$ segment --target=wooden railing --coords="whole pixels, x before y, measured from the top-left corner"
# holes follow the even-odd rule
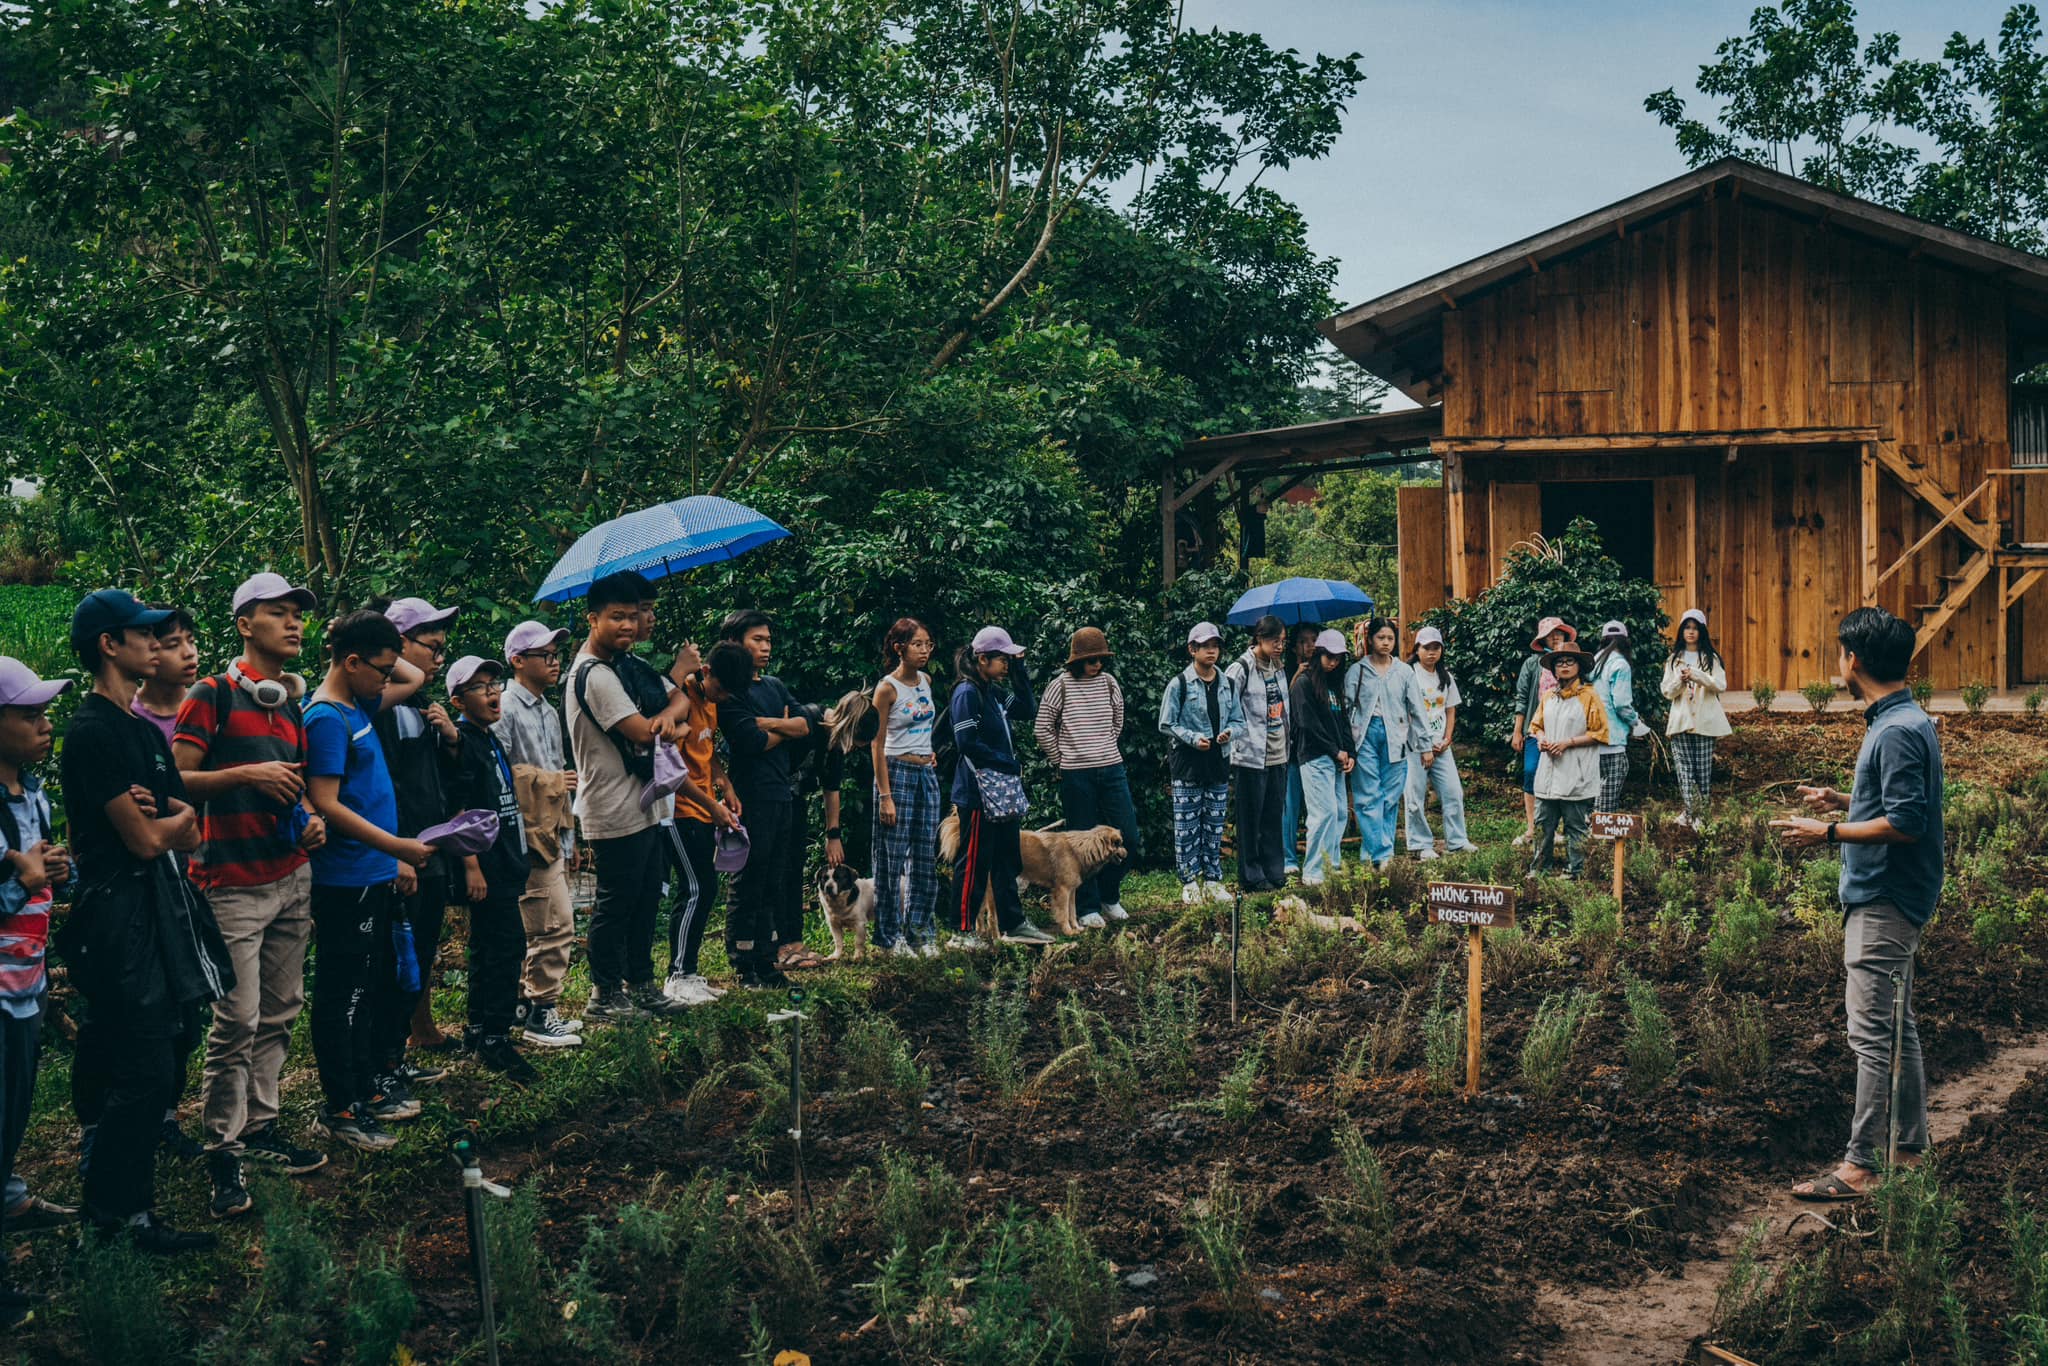
[[[1945,529],[1960,518],[1973,501],[1995,487],[1995,477],[1987,477],[1977,487],[1957,501],[1935,525],[1877,576],[1865,593],[1866,602],[1874,602],[1879,588],[1891,577],[1904,567],[1922,549],[1934,540]],[[1992,500],[1992,515],[1989,520],[1995,525],[1997,521],[1996,511],[1997,499]],[[2010,471],[1990,471],[1990,475],[1996,476]]]

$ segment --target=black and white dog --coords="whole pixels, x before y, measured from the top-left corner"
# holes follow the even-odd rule
[[[860,877],[850,865],[828,865],[820,867],[815,884],[819,904],[833,938],[834,948],[830,958],[836,960],[843,956],[849,938],[853,947],[852,958],[865,958],[868,948],[869,928],[874,913],[876,890],[874,878]]]

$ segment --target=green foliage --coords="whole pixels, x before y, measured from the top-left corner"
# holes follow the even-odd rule
[[[1761,713],[1770,711],[1775,700],[1776,694],[1775,686],[1765,679],[1756,679],[1751,686],[1751,692],[1756,707]]]
[[[1776,926],[1776,916],[1754,892],[1742,891],[1717,902],[1702,953],[1702,958],[1708,977],[1717,982],[1742,975],[1756,965]]]
[[[1839,691],[1835,684],[1828,680],[1814,680],[1802,685],[1799,690],[1801,695],[1815,714],[1824,713]]]
[[[1256,1209],[1234,1180],[1228,1163],[1212,1170],[1206,1194],[1187,1201],[1182,1212],[1183,1226],[1201,1255],[1224,1305],[1236,1312],[1245,1312],[1252,1301],[1246,1279],[1247,1264],[1246,1241]]]
[[[916,1062],[899,1028],[890,1017],[874,1012],[855,1016],[840,1039],[839,1050],[842,1058],[841,1087],[853,1097],[857,1108],[870,1113],[890,1112],[908,1121],[914,1120],[931,1085],[930,1069]]]
[[[1630,974],[1623,982],[1628,1016],[1623,1050],[1630,1088],[1639,1094],[1647,1094],[1663,1086],[1673,1074],[1676,1064],[1676,1050],[1673,1031],[1669,1018],[1661,1006],[1654,985]]]
[[[1290,1001],[1268,1034],[1268,1045],[1277,1075],[1291,1078],[1303,1076],[1309,1072],[1317,1056],[1322,1052],[1330,1030],[1309,1012],[1301,1010],[1298,1002]]]
[[[1433,609],[1423,620],[1444,632],[1448,659],[1457,673],[1462,697],[1459,734],[1466,737],[1506,735],[1515,707],[1514,684],[1540,617],[1559,615],[1583,632],[1610,618],[1625,621],[1635,642],[1634,668],[1637,678],[1654,677],[1665,655],[1666,619],[1656,584],[1627,578],[1619,564],[1603,552],[1596,528],[1581,518],[1551,544],[1557,559],[1519,548],[1511,555],[1497,583],[1476,598]],[[1647,725],[1661,725],[1663,703],[1656,690],[1639,684],[1635,692]]]
[[[1724,40],[1699,72],[1697,87],[1719,110],[1711,120],[1693,118],[1672,88],[1647,97],[1644,108],[1673,133],[1680,151],[1695,167],[1726,155],[1740,155],[1839,191],[1859,195],[1927,220],[2030,250],[2040,250],[2048,201],[2048,156],[2017,112],[2048,104],[2048,71],[2041,60],[2041,24],[2033,5],[2015,5],[1990,41],[1953,34],[1937,58],[1906,58],[1897,32],[1859,34],[1852,0],[1785,0],[1752,10],[1747,33]]]
[[[1228,1128],[1241,1131],[1257,1116],[1260,1106],[1257,1085],[1263,1058],[1263,1045],[1255,1044],[1244,1052],[1225,1075],[1219,1086],[1216,1110]]]
[[[1889,1170],[1872,1198],[1887,1275],[1884,1307],[1863,1336],[1874,1356],[1896,1356],[1909,1344],[1924,1340],[1930,1327],[1946,1320],[1939,1312],[1952,1291],[1952,1258],[1959,1239],[1961,1210],[1956,1198],[1941,1188],[1935,1161]]]
[[[89,1287],[93,1312],[81,1315],[81,1325],[92,1359],[103,1366],[127,1366],[131,1363],[177,1361],[182,1355],[185,1336],[183,1326],[167,1305],[156,1264],[125,1239],[101,1240],[86,1238],[76,1257],[73,1268],[79,1284]]]
[[[959,1183],[936,1158],[920,1158],[891,1149],[884,1153],[883,1187],[874,1207],[885,1247],[907,1250],[913,1262],[921,1261],[927,1250],[949,1233],[964,1233],[965,1197]]]
[[[1910,691],[1917,705],[1925,709],[1931,702],[1934,692],[1934,688],[1930,680],[1923,678],[1914,679],[1910,685]]]
[[[1031,1221],[1014,1206],[981,1230],[982,1253],[977,1263],[966,1263],[967,1241],[949,1234],[917,1259],[901,1246],[885,1258],[870,1288],[877,1311],[905,1360],[969,1363],[973,1366],[1003,1366],[1062,1360],[1073,1347],[1074,1327],[1058,1309],[1043,1315],[1033,1312],[1033,1278],[1047,1270],[1044,1259],[1033,1264],[1036,1231]]]
[[[1694,1023],[1701,1065],[1714,1085],[1727,1091],[1762,1076],[1770,1063],[1768,1033],[1760,1005],[1754,997],[1742,997],[1724,1014],[1704,997],[1695,1008]]]
[[[553,1301],[554,1273],[545,1253],[540,1201],[536,1187],[530,1182],[516,1186],[510,1199],[486,1202],[486,1232],[490,1262],[500,1310],[500,1329],[506,1340],[528,1355],[541,1356],[566,1346],[561,1317]]]
[[[1521,1051],[1521,1075],[1524,1087],[1534,1098],[1546,1100],[1555,1096],[1564,1084],[1580,1032],[1597,1010],[1597,998],[1591,991],[1575,989],[1567,995],[1549,995],[1540,1004]]]
[[[1970,714],[1978,714],[1982,712],[1993,691],[1992,685],[1982,680],[1973,680],[1961,685],[1960,696]]]
[[[1347,1121],[1336,1128],[1334,1139],[1339,1161],[1340,1181],[1331,1192],[1320,1197],[1325,1218],[1342,1243],[1355,1270],[1367,1276],[1378,1272],[1389,1260],[1394,1238],[1394,1218],[1383,1168],[1378,1157],[1355,1126]]]
[[[365,1366],[386,1366],[392,1359],[417,1311],[417,1300],[404,1274],[401,1244],[388,1252],[380,1247],[358,1259],[351,1281],[344,1323],[352,1360]]]
[[[2044,701],[2048,701],[2048,688],[2038,685],[2029,689],[2023,697],[2023,705],[2028,715],[2037,715],[2042,709]]]
[[[1192,1075],[1194,1056],[1193,1052],[1200,997],[1199,989],[1191,983],[1178,990],[1162,977],[1138,998],[1138,1031],[1135,1051],[1146,1072],[1162,1089],[1172,1094],[1186,1087]]]
[[[1571,942],[1576,950],[1585,960],[1596,977],[1603,977],[1610,967],[1621,937],[1622,919],[1620,906],[1610,894],[1589,892],[1575,886],[1571,917]]]
[[[999,977],[973,1005],[970,1027],[979,1075],[1006,1101],[1018,1093],[1024,1082],[1021,1052],[1026,1031],[1029,1000],[1028,982],[1021,977]]]
[[[0,641],[6,642],[0,651],[13,656],[45,678],[72,675],[78,666],[69,646],[70,618],[80,596],[69,588],[54,586],[34,586],[0,582]]]
[[[1425,1066],[1430,1089],[1437,1094],[1447,1094],[1459,1085],[1464,1075],[1466,1022],[1462,998],[1458,993],[1447,993],[1449,966],[1439,970],[1430,1009],[1424,1016],[1422,1026]]]
[[[1398,601],[1398,568],[1396,556],[1396,498],[1402,480],[1397,475],[1378,471],[1329,473],[1318,480],[1315,501],[1274,504],[1267,518],[1267,557],[1253,562],[1251,576],[1254,583],[1271,582],[1294,575],[1337,579],[1355,583],[1391,616]]]
[[[1097,1250],[1083,1219],[1082,1182],[1075,1180],[1068,1183],[1065,1206],[1032,1228],[1029,1240],[1033,1285],[1054,1316],[1066,1320],[1077,1346],[1098,1351],[1108,1344],[1118,1301],[1118,1286],[1112,1265]]]
[[[1338,1078],[1354,1087],[1365,1078],[1392,1075],[1412,1045],[1416,1033],[1415,1010],[1419,988],[1411,987],[1404,991],[1392,1010],[1384,1011],[1367,1024],[1344,1049],[1338,1067]]]

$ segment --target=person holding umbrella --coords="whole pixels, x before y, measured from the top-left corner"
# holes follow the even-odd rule
[[[1286,786],[1282,812],[1281,846],[1284,879],[1299,876],[1302,867],[1298,851],[1305,806],[1301,772],[1298,762],[1292,758],[1294,748],[1290,731]],[[1289,681],[1290,715],[1292,708],[1291,682],[1314,656],[1320,626],[1313,622],[1301,622],[1293,626],[1283,670]]]
[[[1281,663],[1287,628],[1277,615],[1262,616],[1253,627],[1253,643],[1225,672],[1226,685],[1236,697],[1243,720],[1230,748],[1237,791],[1238,876],[1241,889],[1247,892],[1278,891],[1285,885],[1288,848],[1283,850],[1282,829],[1283,811],[1290,778],[1299,779],[1289,760],[1288,687]]]
[[[1055,757],[1059,766],[1062,809],[1068,830],[1083,831],[1104,823],[1118,826],[1129,854],[1136,855],[1139,836],[1134,805],[1119,744],[1124,718],[1124,697],[1115,676],[1106,669],[1113,654],[1101,629],[1086,626],[1072,634],[1067,664],[1045,691],[1036,716],[1035,734],[1042,751]],[[1121,921],[1129,918],[1121,903],[1121,887],[1129,859],[1112,861],[1077,889],[1075,910],[1080,924],[1087,928],[1105,928],[1106,919]]]
[[[1345,810],[1344,785],[1354,766],[1354,742],[1334,683],[1347,652],[1342,632],[1327,628],[1318,634],[1311,650],[1297,670],[1290,688],[1290,739],[1293,761],[1299,771],[1309,824],[1301,875],[1304,885],[1319,885],[1340,863]]]

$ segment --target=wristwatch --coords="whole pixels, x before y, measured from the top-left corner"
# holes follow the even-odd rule
[[[1839,844],[1838,834],[1839,822],[1830,822],[1827,824],[1826,841],[1831,844]]]
[[[842,838],[842,827],[831,827],[823,830],[823,838],[827,840],[838,840]]]

